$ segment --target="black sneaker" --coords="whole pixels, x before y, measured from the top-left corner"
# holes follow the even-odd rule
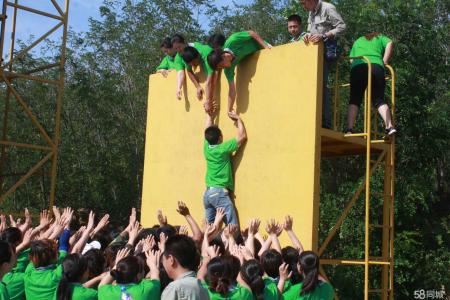
[[[344,131],[345,134],[353,134],[354,132],[352,128],[346,128]]]
[[[394,127],[390,127],[390,128],[385,129],[385,133],[387,136],[391,136],[395,134],[397,131]]]

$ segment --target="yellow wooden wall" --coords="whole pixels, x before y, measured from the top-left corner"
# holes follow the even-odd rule
[[[274,218],[282,222],[286,213],[294,216],[294,228],[306,249],[317,249],[318,208],[319,200],[320,145],[321,101],[322,70],[320,45],[306,45],[302,42],[280,46],[258,52],[242,62],[237,71],[237,110],[241,115],[248,131],[248,142],[234,157],[236,203],[241,224],[246,225],[249,218],[257,217],[263,220]],[[175,211],[177,200],[183,200],[187,202],[194,217],[200,221],[203,217],[203,195],[205,188],[204,178],[206,167],[202,152],[205,117],[202,103],[196,99],[194,85],[188,80],[183,101],[175,98],[176,74],[172,71],[167,79],[159,74],[150,76],[149,87],[141,220],[145,227],[156,223],[156,209],[162,209],[172,224],[185,224],[184,219]],[[236,136],[236,129],[226,113],[228,84],[223,73],[216,98],[220,98],[221,109],[218,123],[224,134],[224,140]],[[287,235],[283,232],[282,243],[287,244]]]

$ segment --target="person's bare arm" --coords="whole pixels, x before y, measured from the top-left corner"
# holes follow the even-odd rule
[[[178,100],[181,100],[183,84],[184,84],[186,76],[184,70],[179,70],[177,74],[177,83],[176,96]]]
[[[264,48],[266,49],[270,49],[271,47],[268,45],[266,43],[259,35],[259,34],[253,31],[248,31],[249,35]]]
[[[235,82],[233,81],[229,81],[229,85],[228,102],[228,112],[234,111],[233,110],[234,104],[236,97],[236,89]]]
[[[92,210],[91,212],[90,210],[89,216],[88,223],[81,237],[76,243],[72,249],[71,253],[81,253],[84,248],[89,237],[94,228],[95,216],[95,215]]]
[[[237,142],[238,146],[241,146],[247,139],[247,135],[245,127],[243,122],[239,115],[238,115],[234,112],[229,112],[228,114],[231,119],[235,121],[236,121],[237,129],[238,127]]]
[[[286,232],[291,240],[294,247],[295,248],[298,250],[300,254],[304,251],[304,249],[300,241],[293,230],[293,218],[290,216],[288,214],[285,218],[285,222],[283,225],[283,227]]]
[[[206,86],[205,92],[206,98],[204,105],[205,110],[208,114],[212,114],[215,110],[214,94],[215,92],[216,83],[218,75],[217,76],[218,72],[214,71],[211,75],[207,76],[206,82],[205,86]]]
[[[214,125],[214,116],[209,115],[211,114],[206,114],[205,129],[210,127],[210,126]]]
[[[88,288],[95,288],[101,281],[109,272],[105,272],[89,280],[84,283],[83,282],[83,287]]]
[[[383,61],[386,66],[388,64],[391,57],[393,53],[393,43],[392,41],[388,43],[385,50],[383,60]]]
[[[192,71],[186,69],[188,76],[196,88],[197,92],[197,96],[198,100],[202,100],[203,99],[204,91],[197,79],[195,75]]]
[[[177,212],[183,216],[184,216],[191,229],[193,236],[194,237],[192,237],[195,242],[200,243],[202,239],[202,233],[200,228],[195,220],[190,213],[189,209],[186,204],[182,201],[178,201],[178,205]]]

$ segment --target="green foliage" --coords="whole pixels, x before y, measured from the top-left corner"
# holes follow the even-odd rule
[[[109,212],[115,220],[124,220],[131,206],[140,206],[148,81],[148,75],[154,71],[162,56],[158,45],[163,38],[177,32],[184,34],[191,41],[203,41],[210,32],[219,31],[228,35],[236,31],[254,30],[273,45],[285,43],[288,39],[285,19],[291,13],[300,13],[306,27],[307,13],[299,7],[298,1],[257,0],[220,7],[209,1],[120,0],[106,0],[100,10],[100,20],[90,20],[90,30],[85,33],[70,33],[65,96],[62,118],[62,135],[58,169],[57,203]],[[396,299],[412,299],[414,290],[440,289],[443,285],[450,294],[450,176],[450,93],[448,89],[449,67],[449,2],[444,0],[419,0],[415,1],[393,0],[334,0],[349,28],[339,41],[346,55],[355,39],[366,33],[379,30],[395,41],[395,52],[392,63],[397,73],[397,93],[396,124],[399,129],[396,152],[395,243],[395,281]],[[322,241],[363,179],[364,171],[364,159],[352,158],[322,160],[321,194],[321,217],[320,232]],[[363,194],[323,256],[361,258],[364,254]],[[48,178],[40,173],[10,198],[3,208],[20,209],[26,206],[37,208],[45,207]],[[361,267],[326,267],[327,272],[338,289],[341,299],[361,299],[363,271]],[[18,83],[18,89],[28,94],[27,99],[35,112],[46,121],[45,126],[52,128],[53,117],[49,113],[54,105],[47,100],[54,90],[37,85]],[[11,135],[17,140],[29,140],[30,135],[37,140],[39,136],[17,108],[12,109]],[[14,150],[9,152],[7,170],[25,170],[39,159],[39,155],[30,153],[26,154]],[[30,57],[21,61],[24,68],[45,61],[54,62],[48,50],[40,60]],[[370,254],[380,255],[380,235],[374,232]],[[382,191],[382,171],[376,171],[372,191]],[[372,196],[371,203],[372,207],[381,209],[380,197]],[[345,117],[346,101],[343,97],[342,110]],[[209,29],[199,21],[209,22]],[[378,286],[380,280],[375,280],[371,285]]]

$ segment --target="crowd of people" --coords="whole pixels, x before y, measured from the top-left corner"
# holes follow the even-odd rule
[[[157,212],[157,225],[143,229],[137,219],[136,210],[132,209],[128,224],[121,226],[109,224],[109,214],[97,219],[94,212],[75,211],[69,208],[60,209],[54,206],[52,212],[42,211],[34,227],[30,213],[25,209],[25,219],[17,220],[11,215],[8,222],[5,216],[1,214],[0,233],[0,299],[67,300],[88,299],[135,299],[169,300],[176,299],[249,299],[333,299],[333,288],[319,273],[319,259],[313,251],[305,251],[293,228],[293,218],[287,215],[281,224],[273,220],[266,221],[264,233],[259,219],[250,219],[245,227],[232,224],[225,225],[226,209],[218,207],[212,222],[204,220],[201,224],[194,219],[185,203],[179,200],[176,211],[185,218],[186,224],[174,226],[170,224],[161,210]],[[293,244],[282,248],[278,238],[285,231]]]

